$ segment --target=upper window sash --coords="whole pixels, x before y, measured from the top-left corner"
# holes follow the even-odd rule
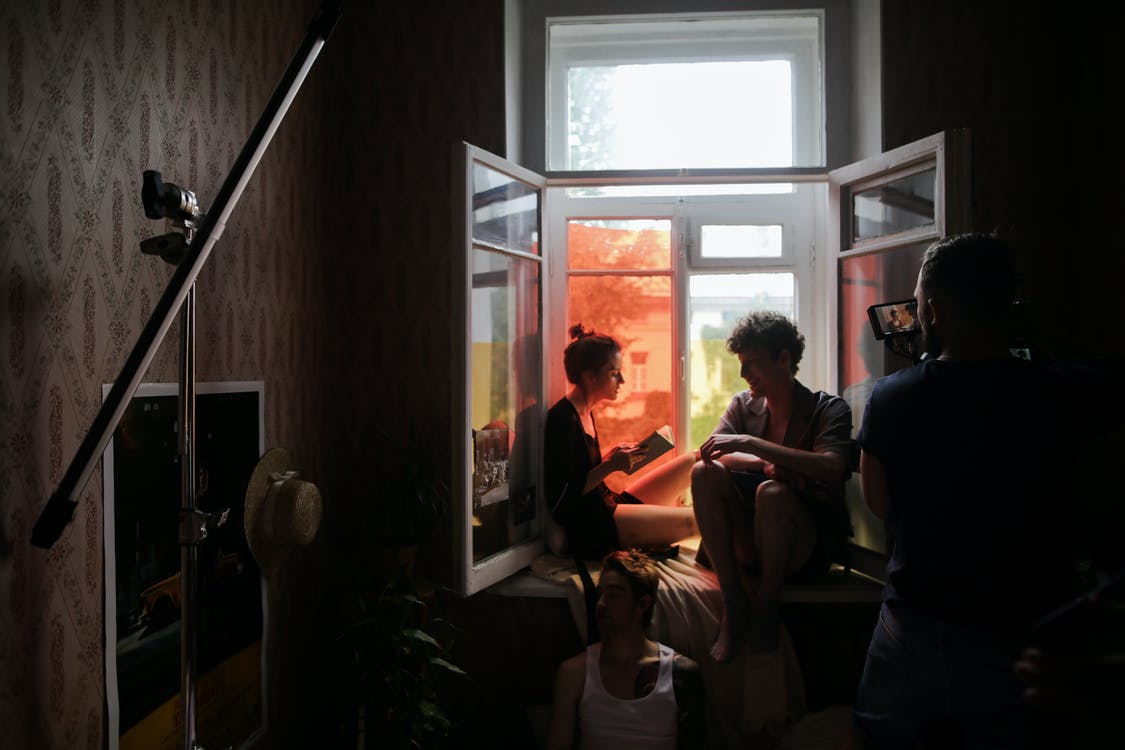
[[[552,170],[568,169],[568,71],[573,67],[656,63],[785,60],[791,64],[793,150],[787,163],[779,163],[777,167],[824,165],[825,127],[823,69],[824,50],[822,10],[792,12],[736,13],[548,18],[547,107],[548,168]],[[669,106],[676,107],[676,92],[669,92]]]

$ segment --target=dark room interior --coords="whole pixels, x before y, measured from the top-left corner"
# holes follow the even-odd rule
[[[507,157],[512,131],[505,12],[515,0],[435,1],[344,0],[341,19],[300,89],[198,281],[197,377],[199,381],[264,381],[264,447],[286,447],[322,497],[323,514],[313,543],[291,549],[277,573],[263,582],[269,614],[264,656],[267,727],[257,747],[335,747],[353,726],[340,716],[340,638],[371,582],[379,553],[370,508],[382,478],[381,454],[410,428],[429,434],[435,479],[450,485],[452,444],[452,339],[460,324],[453,300],[455,153],[462,141]],[[0,724],[4,748],[108,748],[102,469],[95,470],[60,541],[47,550],[30,545],[31,529],[62,476],[170,277],[171,266],[137,251],[140,241],[166,230],[144,215],[139,199],[142,171],[154,168],[208,201],[217,191],[319,6],[319,0],[189,0],[173,5],[127,0],[14,0],[0,4],[0,169],[0,305]],[[862,113],[877,126],[882,152],[955,128],[971,130],[971,229],[996,232],[1016,247],[1030,332],[1059,358],[1125,356],[1125,229],[1114,218],[1125,203],[1125,111],[1116,100],[1125,86],[1120,7],[1090,3],[1053,7],[967,0],[830,0],[820,5],[875,9],[882,111]],[[534,747],[528,709],[549,704],[555,666],[584,645],[564,600],[444,592],[455,561],[447,522],[418,550],[415,564],[432,629],[449,620],[450,661],[468,674],[440,681],[440,701],[455,724],[450,747]],[[809,710],[850,702],[878,603],[793,606],[786,617],[804,673]],[[1124,443],[1120,430],[1074,470],[1082,533],[1102,570],[1125,565],[1125,508],[1114,470]],[[181,332],[172,326],[143,381],[176,382]],[[716,8],[752,9],[794,4],[729,0]],[[828,617],[836,625],[830,638],[819,630]],[[653,1],[656,12],[684,5]]]

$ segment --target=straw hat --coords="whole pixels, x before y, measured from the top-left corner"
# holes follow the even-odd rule
[[[277,571],[290,547],[310,544],[317,532],[322,512],[320,492],[315,485],[300,478],[289,450],[277,448],[266,453],[256,466],[249,481],[245,499],[245,531],[250,550],[265,576],[270,576]]]

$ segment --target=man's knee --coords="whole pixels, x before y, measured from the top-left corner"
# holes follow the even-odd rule
[[[699,460],[693,466],[691,472],[691,485],[693,502],[697,504],[701,501],[705,503],[712,501],[721,490],[725,483],[730,481],[725,468],[717,463],[707,463]]]
[[[775,480],[766,480],[758,486],[755,496],[755,525],[760,523],[768,525],[793,519],[798,513],[798,497],[791,486]]]

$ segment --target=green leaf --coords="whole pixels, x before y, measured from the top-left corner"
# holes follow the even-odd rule
[[[441,648],[440,644],[431,636],[420,629],[414,628],[412,629],[404,630],[404,635],[414,640],[429,644],[439,649]]]
[[[442,658],[438,657],[432,657],[428,660],[431,664],[442,668],[452,673],[464,676],[468,676],[463,670]]]
[[[443,729],[448,728],[449,724],[448,720],[440,708],[435,704],[429,701],[421,701],[419,705],[420,713]]]

